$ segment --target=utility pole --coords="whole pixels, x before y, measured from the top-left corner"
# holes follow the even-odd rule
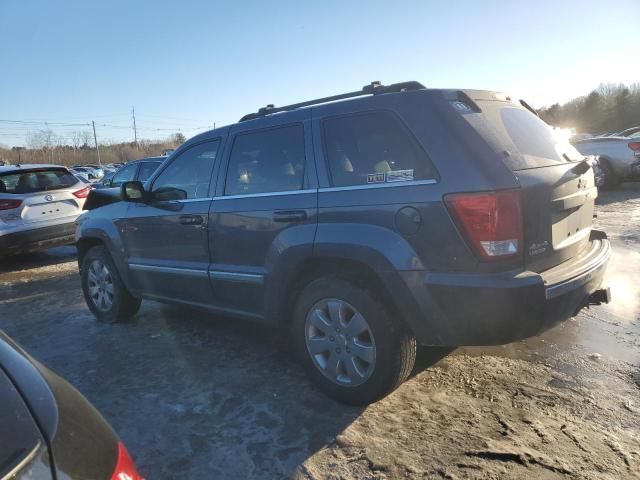
[[[139,150],[137,139],[137,133],[135,115],[135,109],[136,108],[132,107],[133,129],[134,131],[134,141],[137,149],[138,148]]]
[[[98,143],[97,140],[96,132],[95,127],[95,121],[92,121],[93,130],[94,138],[95,143],[98,157],[98,162],[100,166],[102,166],[101,161]]]

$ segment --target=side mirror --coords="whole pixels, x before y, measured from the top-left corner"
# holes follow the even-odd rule
[[[123,201],[134,202],[140,202],[144,201],[145,196],[145,192],[144,187],[142,183],[138,181],[130,181],[124,182],[121,186],[121,192],[120,196]]]

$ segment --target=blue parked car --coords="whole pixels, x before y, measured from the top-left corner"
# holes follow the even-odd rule
[[[86,204],[91,210],[80,217],[76,234],[83,290],[89,308],[100,321],[122,321],[137,313],[142,298],[192,305],[245,320],[263,322],[287,331],[309,375],[328,394],[345,403],[362,404],[382,398],[405,380],[414,366],[417,345],[446,346],[502,344],[534,335],[573,315],[586,304],[608,301],[608,291],[601,286],[611,247],[604,233],[591,228],[597,191],[591,166],[566,140],[559,139],[525,102],[490,91],[427,89],[416,81],[386,86],[374,82],[361,90],[279,108],[270,105],[242,118],[238,123],[197,135],[178,148],[144,185],[138,181],[123,183],[119,196],[94,190]]]

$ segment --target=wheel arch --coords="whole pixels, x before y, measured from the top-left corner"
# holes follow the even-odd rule
[[[399,304],[398,299],[404,297],[404,294],[397,295],[403,284],[401,278],[390,270],[386,271],[377,270],[372,264],[346,256],[336,255],[313,256],[300,263],[286,280],[277,282],[277,288],[278,294],[268,295],[271,300],[268,304],[268,316],[275,319],[280,327],[288,327],[291,321],[292,312],[302,290],[315,279],[333,276],[350,282],[359,287],[369,290],[375,298],[388,308],[394,319],[399,319],[401,327],[411,331],[410,325],[407,321],[407,307]]]

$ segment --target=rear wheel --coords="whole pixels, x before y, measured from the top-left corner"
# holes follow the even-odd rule
[[[294,308],[292,323],[293,344],[311,379],[328,395],[342,402],[355,405],[371,403],[384,397],[408,378],[414,366],[416,353],[416,342],[414,337],[394,323],[386,308],[380,305],[369,291],[339,278],[325,277],[312,282],[303,289]]]
[[[607,159],[600,159],[599,163],[602,170],[604,174],[604,182],[603,189],[611,189],[617,187],[621,182],[615,173],[611,165]]]
[[[82,287],[86,303],[91,311],[98,320],[110,323],[126,320],[137,313],[141,304],[141,300],[130,293],[124,284],[107,250],[101,246],[97,246],[90,249],[83,258],[81,268],[81,277]]]

